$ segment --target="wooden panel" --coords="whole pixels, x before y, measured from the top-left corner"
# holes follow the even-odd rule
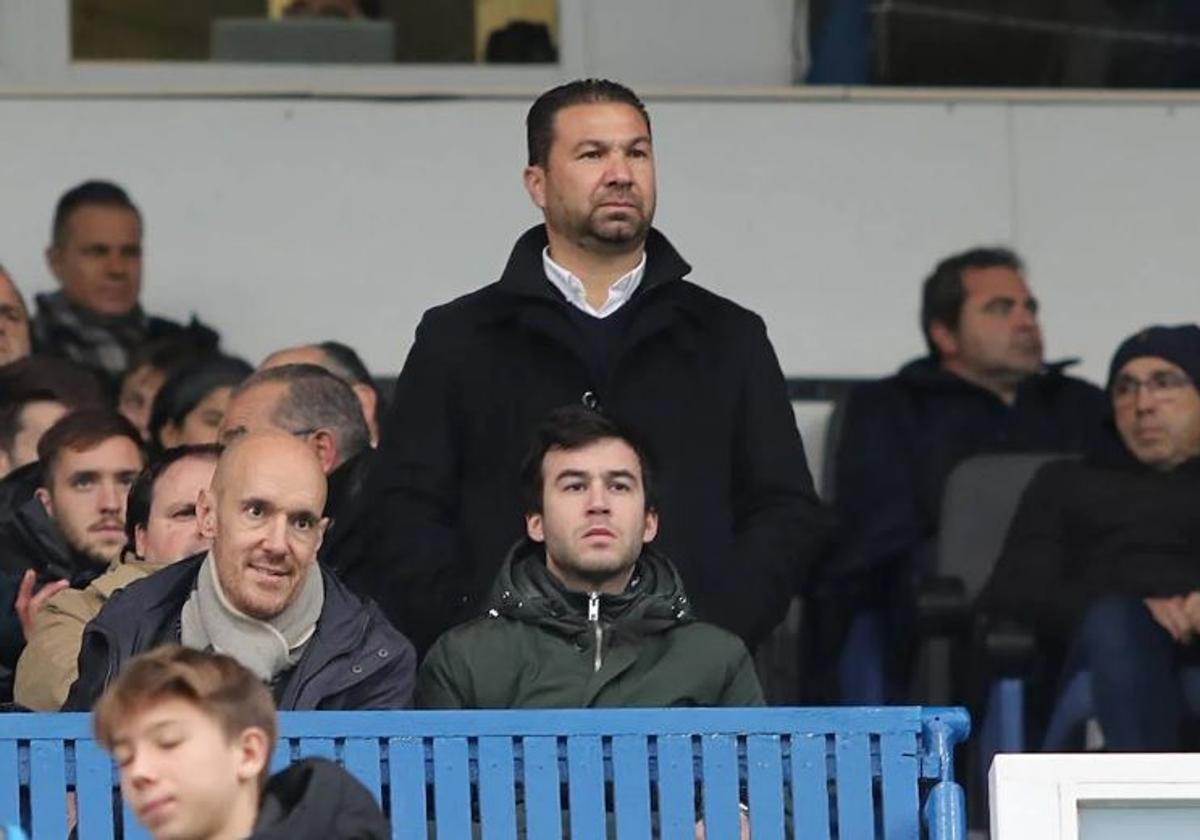
[[[572,840],[605,840],[606,830],[606,816],[604,787],[605,779],[602,744],[600,736],[585,736],[578,735],[567,738],[567,750],[569,813]]]
[[[792,806],[796,837],[820,840],[830,838],[829,784],[826,735],[812,735],[794,733],[791,739]]]
[[[515,787],[514,754],[512,738],[496,736],[479,738],[478,754],[480,818],[482,825],[482,840],[516,840],[517,835]]]
[[[880,757],[882,777],[882,810],[885,840],[900,840],[919,836],[920,830],[919,810],[918,767],[916,736],[912,733],[884,733],[880,739]]]
[[[612,741],[613,784],[617,840],[650,840],[651,834],[649,756],[645,735],[616,735]]]
[[[382,773],[379,743],[378,739],[358,738],[346,738],[343,748],[343,760],[345,769],[349,771],[372,792],[377,802],[382,803]]]
[[[702,739],[703,773],[703,807],[705,826],[711,837],[739,837],[739,772],[736,735],[704,735]]]
[[[67,833],[66,777],[64,741],[37,740],[30,743],[30,775],[32,823],[32,832],[35,837],[65,837]]]
[[[523,739],[523,775],[525,797],[524,802],[528,835],[533,840],[562,840],[562,824],[557,737],[528,737]]]
[[[836,734],[835,741],[838,837],[857,838],[874,838],[875,810],[873,804],[871,762],[869,736],[863,733]]]
[[[17,744],[16,740],[0,740],[0,779],[7,783],[0,783],[0,824],[16,825],[20,823],[20,776]]]
[[[663,840],[693,840],[695,818],[694,750],[691,735],[672,735],[657,738],[657,773],[660,820]]]
[[[331,761],[336,761],[337,755],[335,740],[331,738],[304,738],[300,740],[298,750],[300,758],[324,758]]]
[[[427,840],[426,759],[425,741],[418,737],[391,738],[388,743],[390,795],[392,813],[405,815],[403,819],[391,820],[394,840]]]
[[[116,782],[113,763],[109,755],[93,741],[77,741],[75,752],[75,772],[78,820],[80,840],[111,837],[114,820],[114,786]]]
[[[471,806],[468,739],[464,738],[446,738],[435,740],[433,744],[434,804],[438,838],[465,838],[471,836]]]
[[[784,818],[785,814],[781,738],[776,735],[755,735],[747,738],[746,752],[750,817],[755,840],[783,840],[785,828]]]

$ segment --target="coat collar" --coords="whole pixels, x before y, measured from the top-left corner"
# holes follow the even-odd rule
[[[514,246],[499,282],[499,288],[510,294],[556,301],[561,299],[545,277],[542,254],[548,243],[545,224],[530,227],[518,240]],[[642,283],[642,292],[687,276],[691,271],[691,267],[658,229],[651,228],[646,239],[646,270]]]

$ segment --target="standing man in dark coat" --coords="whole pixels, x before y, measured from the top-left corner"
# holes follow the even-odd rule
[[[522,508],[515,494],[519,464],[537,422],[555,407],[578,402],[600,407],[638,430],[662,459],[662,550],[675,559],[698,616],[733,631],[753,646],[781,620],[804,569],[825,542],[825,519],[815,495],[778,362],[760,317],[683,279],[691,268],[652,223],[655,206],[655,171],[649,117],[635,93],[613,82],[587,79],[543,93],[529,111],[526,189],[546,220],[520,237],[498,282],[425,314],[398,382],[372,481],[379,599],[420,648],[427,647],[442,630],[477,614],[508,547],[522,534]]]

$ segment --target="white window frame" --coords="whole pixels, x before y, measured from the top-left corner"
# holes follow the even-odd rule
[[[0,92],[37,94],[52,93],[186,94],[191,93],[355,96],[470,93],[497,94],[543,89],[566,79],[586,76],[585,0],[557,0],[559,63],[550,65],[441,64],[330,65],[293,65],[204,62],[120,61],[72,61],[70,47],[70,0],[0,0]]]
[[[1079,840],[1079,808],[1090,803],[1146,806],[1159,805],[1190,805],[1200,802],[1200,755],[1194,754],[1000,754],[995,757],[989,776],[992,840]]]

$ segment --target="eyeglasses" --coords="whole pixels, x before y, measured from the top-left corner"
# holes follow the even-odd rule
[[[1173,396],[1176,391],[1192,384],[1190,378],[1184,374],[1171,371],[1156,371],[1144,380],[1132,376],[1124,375],[1117,379],[1113,387],[1113,396],[1116,401],[1127,402],[1135,399],[1140,389],[1145,388],[1151,396],[1157,399],[1164,399]]]

